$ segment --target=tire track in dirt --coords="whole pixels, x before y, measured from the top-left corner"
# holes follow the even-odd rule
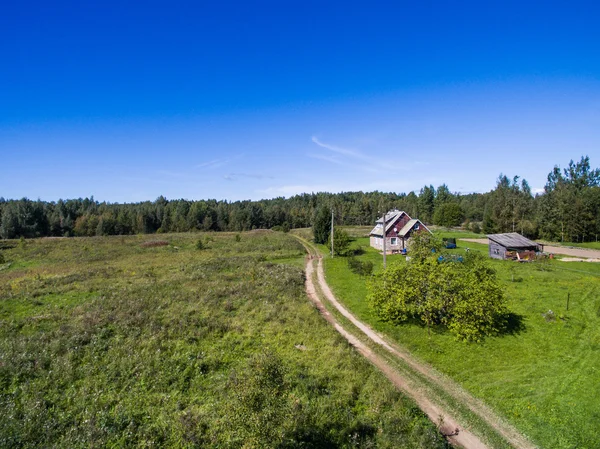
[[[441,422],[439,429],[452,445],[469,449],[490,449],[479,438],[468,430],[444,409],[431,401],[419,391],[415,389],[391,366],[380,356],[373,352],[369,347],[339,324],[335,318],[325,307],[319,298],[315,287],[313,257],[308,256],[306,266],[306,290],[309,298],[322,315],[356,350],[374,365],[397,387],[414,400],[422,411],[435,423]],[[320,264],[322,259],[318,258]]]
[[[481,449],[489,447],[475,435],[470,432],[445,410],[439,404],[435,404],[407,382],[404,378],[381,357],[376,354],[361,341],[341,326],[334,317],[326,309],[318,296],[314,282],[314,262],[317,261],[317,281],[324,297],[347,319],[372,341],[381,346],[396,358],[405,362],[411,369],[427,378],[431,383],[441,388],[455,400],[467,407],[515,448],[524,449],[533,449],[537,448],[515,429],[499,417],[486,405],[481,401],[473,397],[454,382],[436,372],[428,366],[418,361],[407,352],[394,345],[389,343],[380,335],[367,325],[359,320],[337,301],[324,278],[322,259],[306,242],[300,240],[309,254],[306,264],[306,288],[309,298],[325,318],[329,322],[364,356],[376,366],[399,388],[412,397],[433,422],[438,422],[443,417],[443,424],[440,429],[452,444],[461,446],[466,448]],[[459,430],[457,435],[452,435],[457,428]]]

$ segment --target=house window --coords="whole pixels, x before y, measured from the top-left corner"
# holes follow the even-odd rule
[[[497,255],[501,254],[500,253],[499,249],[497,248],[494,249],[494,254]]]
[[[397,245],[397,239],[396,237],[392,237],[391,240],[391,245]]]
[[[417,230],[419,229],[419,224],[417,224],[419,223],[415,224],[414,229]]]

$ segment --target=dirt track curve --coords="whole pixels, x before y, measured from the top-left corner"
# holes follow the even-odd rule
[[[467,407],[485,422],[515,448],[524,449],[535,449],[535,446],[520,434],[511,426],[503,421],[481,401],[473,397],[454,382],[445,378],[426,365],[416,360],[407,352],[388,342],[367,325],[360,321],[337,301],[325,280],[321,256],[305,242],[301,240],[309,254],[306,261],[306,290],[309,298],[326,320],[334,326],[337,331],[365,357],[383,372],[386,377],[415,401],[422,411],[435,423],[441,423],[439,428],[452,445],[469,449],[486,449],[490,447],[440,404],[433,401],[400,374],[381,356],[370,349],[366,344],[344,328],[326,308],[320,298],[315,283],[315,261],[318,287],[327,301],[374,343],[378,344],[394,357],[403,361],[413,370],[427,378],[431,383],[441,388],[456,401]]]

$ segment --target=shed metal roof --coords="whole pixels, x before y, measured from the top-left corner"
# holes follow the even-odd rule
[[[488,239],[497,243],[504,247],[509,248],[519,248],[536,247],[541,246],[535,242],[530,240],[523,236],[517,233],[513,232],[514,233],[494,234],[487,235]]]

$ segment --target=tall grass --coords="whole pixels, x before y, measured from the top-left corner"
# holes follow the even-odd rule
[[[295,239],[281,233],[261,232],[240,234],[161,234],[167,245],[147,245],[147,236],[33,240],[1,251],[11,266],[0,272],[0,447],[7,447],[313,447],[387,447],[426,448],[447,446],[433,424],[326,324],[306,299],[301,263],[305,252]],[[197,249],[199,237],[204,245]]]

